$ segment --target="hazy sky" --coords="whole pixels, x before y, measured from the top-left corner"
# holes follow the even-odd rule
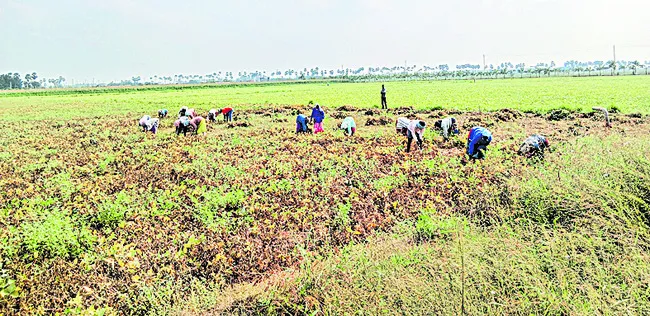
[[[650,0],[449,0],[445,1],[375,0],[288,0],[266,1],[239,0],[221,1],[173,0],[0,0],[0,73],[37,71],[43,77],[63,76],[78,82],[95,80],[107,81],[125,79],[135,75],[203,74],[221,71],[241,71],[298,69],[316,67],[327,68],[371,66],[420,65],[482,63],[482,54],[486,54],[488,64],[506,61],[531,63],[539,61],[560,63],[568,59],[589,60],[611,60],[612,44],[617,44],[617,59],[650,60]]]

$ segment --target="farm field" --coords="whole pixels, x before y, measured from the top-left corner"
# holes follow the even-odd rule
[[[243,108],[254,108],[306,104],[311,100],[327,107],[338,107],[342,105],[350,105],[360,108],[380,108],[379,93],[382,83],[314,83],[310,84],[279,84],[225,85],[213,87],[194,86],[166,87],[155,86],[138,89],[131,88],[115,89],[47,90],[38,93],[12,92],[0,93],[0,120],[24,120],[102,116],[107,115],[139,115],[143,112],[153,112],[164,106],[171,110],[189,104],[201,109],[218,108],[228,105]],[[470,80],[405,82],[387,82],[388,104],[390,108],[410,106],[419,109],[433,109],[438,108],[468,111],[494,111],[505,107],[529,112],[544,113],[554,109],[565,108],[572,111],[589,112],[593,106],[614,107],[625,113],[650,114],[650,76],[624,76],[620,77],[559,78],[492,80],[481,80],[474,82]]]
[[[0,231],[0,314],[210,314],[343,313],[466,314],[650,314],[650,95],[647,77],[565,78],[487,81],[405,82],[387,84],[389,111],[376,110],[379,84],[303,84],[101,93],[0,96]],[[432,122],[452,114],[458,119],[461,135],[446,142],[433,130],[426,130],[424,151],[403,152],[405,139],[394,132],[394,121],[400,115]],[[205,116],[209,109],[231,104],[235,109],[235,123],[209,124],[207,136],[177,137],[173,132],[174,113],[186,104]],[[484,161],[468,162],[464,155],[466,131],[477,124],[489,128],[495,136]],[[294,135],[296,111],[308,112],[312,99],[326,108],[325,134]],[[529,161],[515,154],[520,142],[534,132],[548,136],[552,149],[543,161]],[[137,128],[138,117],[164,107],[171,111],[155,138]],[[356,136],[347,138],[334,128],[347,116],[355,117],[358,127]],[[612,128],[605,128],[603,115],[590,112],[592,105],[613,109]]]

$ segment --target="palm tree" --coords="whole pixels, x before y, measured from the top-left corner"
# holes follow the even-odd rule
[[[632,69],[633,73],[633,75],[636,75],[636,69],[641,67],[641,66],[640,62],[635,60],[636,61],[633,61],[628,64],[628,68]]]

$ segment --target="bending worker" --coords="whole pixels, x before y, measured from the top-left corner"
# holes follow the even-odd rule
[[[232,108],[228,107],[221,109],[220,111],[223,115],[224,122],[232,122],[233,118],[233,114],[234,112]]]
[[[354,136],[354,135],[356,131],[356,124],[353,118],[354,117],[346,117],[341,124],[340,127],[341,130],[344,130],[346,136]]]
[[[471,159],[483,159],[485,155],[484,152],[486,150],[492,139],[490,131],[483,127],[477,127],[472,128],[468,134],[467,153]]]
[[[296,122],[296,133],[306,133],[310,132],[307,124],[308,120],[308,118],[304,115],[300,113],[297,115]]]
[[[176,129],[176,135],[178,135],[182,132],[185,137],[190,128],[190,120],[187,116],[183,116],[173,123]]]
[[[168,110],[166,109],[160,109],[158,112],[158,117],[161,118],[165,118],[168,114]]]
[[[196,136],[200,134],[205,135],[207,131],[206,122],[204,118],[200,116],[195,116],[197,117],[193,117],[190,121],[190,124],[193,128],[195,132]]]
[[[534,134],[526,139],[519,148],[518,153],[529,158],[536,156],[542,158],[544,157],[544,150],[550,146],[548,141],[543,135]]]
[[[434,123],[434,128],[442,131],[442,134],[445,141],[448,141],[451,134],[457,134],[459,133],[457,125],[456,119],[452,117],[451,117],[440,120],[439,120]]]
[[[217,110],[215,109],[211,109],[208,113],[208,120],[211,122],[216,122],[217,112]]]

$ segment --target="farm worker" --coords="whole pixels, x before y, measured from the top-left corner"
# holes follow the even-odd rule
[[[417,138],[417,145],[421,151],[423,147],[423,134],[426,127],[426,122],[419,120],[411,120],[408,126],[407,131],[407,140],[408,138],[406,152],[410,152],[410,149],[413,138]]]
[[[215,109],[211,109],[208,113],[208,120],[211,122],[216,122],[217,110]]]
[[[186,115],[188,108],[185,106],[181,107],[181,108],[178,113],[178,117],[180,118],[184,116],[186,116]]]
[[[220,110],[221,113],[223,114],[224,122],[232,122],[232,118],[234,113],[234,111],[232,108],[228,107]]]
[[[449,138],[450,134],[458,134],[459,132],[457,127],[457,123],[455,118],[451,117],[450,118],[446,118],[442,120],[439,120],[434,123],[434,128],[442,131],[443,137],[446,142]]]
[[[148,115],[144,115],[139,121],[139,126],[143,128],[143,132],[146,132],[147,128],[147,122],[152,118]]]
[[[160,109],[158,112],[158,117],[161,118],[165,118],[167,116],[168,112],[168,110],[166,109]]]
[[[542,135],[534,134],[526,139],[519,148],[518,153],[525,156],[529,158],[536,156],[543,158],[544,150],[549,147],[549,143],[547,139]]]
[[[381,98],[382,109],[388,109],[387,105],[386,94],[386,90],[384,85],[382,83]]]
[[[176,134],[179,135],[182,131],[185,137],[186,135],[186,134],[190,127],[190,121],[188,117],[186,116],[182,116],[176,121],[175,121],[174,125],[176,128]]]
[[[351,117],[346,117],[343,121],[340,127],[341,130],[345,130],[347,136],[354,136],[354,135],[356,131],[356,124],[353,118]]]
[[[321,133],[319,132],[324,132],[322,125],[322,123],[325,117],[324,111],[321,108],[319,104],[315,104],[317,105],[312,109],[311,119],[312,118],[314,122],[314,134]]]
[[[193,109],[188,109],[186,113],[186,117],[187,115],[190,119],[195,117],[198,116],[195,110],[195,109],[191,108]]]
[[[308,118],[304,115],[299,113],[296,119],[296,133],[305,133],[309,132],[309,130],[307,124]]]
[[[196,116],[190,120],[190,124],[194,129],[196,135],[200,134],[205,135],[207,131],[206,122],[204,118],[200,116]]]
[[[146,123],[146,131],[150,131],[151,132],[155,135],[157,134],[157,132],[159,125],[159,119],[157,118],[150,118]]]
[[[411,121],[407,118],[401,117],[397,119],[396,126],[396,132],[403,135],[403,136],[407,136],[408,135],[407,130],[408,132],[408,127]]]
[[[486,150],[492,139],[490,131],[483,127],[477,127],[472,128],[468,134],[467,153],[472,159],[484,159],[484,151]]]

